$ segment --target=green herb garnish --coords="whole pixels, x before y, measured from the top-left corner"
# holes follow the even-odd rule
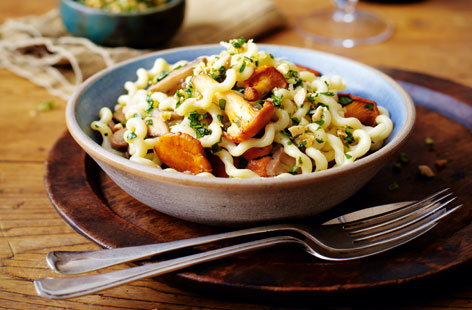
[[[345,156],[347,159],[351,159],[353,157],[351,155],[346,153]]]
[[[316,138],[315,140],[320,144],[324,143],[324,140]]]
[[[301,122],[300,121],[298,118],[294,117],[292,118],[291,119],[293,124],[297,125]]]
[[[238,39],[234,39],[230,41],[230,44],[234,47],[239,49],[240,48],[248,41],[243,37],[242,37]]]
[[[136,133],[132,132],[131,132],[127,135],[127,139],[130,140],[131,140],[137,137]]]
[[[226,105],[226,101],[225,99],[220,99],[219,102],[218,100],[219,106],[221,110],[225,110]]]
[[[38,110],[41,112],[49,111],[53,109],[55,107],[55,103],[52,101],[47,101],[49,102],[45,102],[38,105]]]
[[[366,104],[365,103],[364,108],[365,108],[369,110],[374,111],[374,105],[370,103]]]
[[[145,121],[145,124],[148,125],[152,126],[153,124],[153,120],[151,119],[149,119]]]
[[[345,106],[350,104],[354,101],[348,96],[339,96],[339,103],[343,106]]]
[[[246,61],[244,61],[239,70],[240,74],[241,73],[245,70],[246,66]]]

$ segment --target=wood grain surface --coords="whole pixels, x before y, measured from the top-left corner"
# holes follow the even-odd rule
[[[416,282],[401,290],[395,289],[383,293],[371,292],[352,298],[321,298],[306,301],[289,300],[284,303],[272,303],[266,300],[247,303],[243,294],[236,294],[229,299],[216,293],[211,297],[196,294],[192,289],[183,290],[175,288],[157,280],[143,280],[98,294],[61,301],[48,300],[36,296],[31,280],[52,275],[44,260],[45,254],[52,250],[82,250],[99,249],[97,245],[77,233],[64,222],[51,205],[46,195],[43,184],[44,162],[50,149],[65,130],[64,113],[65,102],[51,95],[41,88],[5,70],[0,68],[0,129],[2,133],[2,146],[0,150],[0,226],[2,233],[0,241],[0,309],[277,309],[287,309],[295,307],[327,309],[472,309],[472,285],[470,281],[470,267],[443,275],[434,281]],[[389,40],[380,44],[349,49],[309,45],[290,27],[261,37],[259,42],[309,47],[342,55],[373,65],[392,67],[427,73],[472,86],[472,74],[470,56],[472,45],[472,3],[466,0],[426,0],[408,4],[389,5],[361,2],[358,7],[367,9],[393,21],[396,26],[395,35]],[[0,23],[7,18],[43,13],[57,5],[57,0],[25,1],[1,0],[0,5]],[[332,5],[328,0],[275,0],[277,5],[293,23],[298,15]],[[54,101],[57,105],[52,111],[38,113],[37,106],[45,101]]]

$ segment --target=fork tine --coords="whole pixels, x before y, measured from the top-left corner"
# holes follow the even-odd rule
[[[373,225],[358,229],[348,230],[350,235],[353,235],[365,233],[371,234],[371,233],[376,231],[380,231],[380,229],[384,229],[383,231],[388,232],[389,228],[395,227],[402,228],[410,222],[416,219],[419,220],[440,209],[446,206],[457,198],[455,197],[445,202],[440,203],[440,202],[451,195],[448,194],[422,207],[423,208],[416,209],[408,213],[402,215],[397,218],[392,219]]]
[[[401,237],[385,242],[374,244],[370,246],[357,248],[360,250],[356,254],[355,259],[363,258],[385,252],[394,248],[398,247],[415,239],[421,236],[432,229],[439,223],[434,222],[428,224],[423,227],[409,233]],[[345,257],[341,257],[336,259],[338,261],[352,260],[353,252],[347,252]]]
[[[443,207],[427,217],[422,219],[421,221],[417,221],[408,226],[404,227],[404,229],[397,234],[387,237],[385,237],[381,239],[376,241],[372,241],[368,244],[362,246],[359,248],[370,247],[385,244],[403,238],[403,237],[411,235],[429,225],[439,222],[440,220],[454,212],[463,206],[462,204],[447,210]],[[374,237],[372,235],[368,238],[359,238],[352,241],[355,243],[363,242]],[[382,235],[376,236],[378,237]]]
[[[449,190],[449,188],[446,188],[431,195],[422,200],[403,207],[399,209],[388,212],[375,216],[370,217],[363,219],[358,220],[353,222],[344,224],[343,228],[347,230],[352,230],[358,228],[362,228],[376,225],[393,219],[397,219],[401,218],[401,216],[409,214],[426,206],[424,204],[431,205],[430,201],[434,199],[443,193]],[[451,192],[439,198],[439,200],[443,199],[451,195]]]

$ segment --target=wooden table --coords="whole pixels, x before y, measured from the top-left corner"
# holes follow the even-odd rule
[[[234,296],[234,301],[210,298],[171,287],[157,280],[145,280],[109,290],[100,294],[59,301],[44,299],[36,296],[31,280],[52,275],[44,260],[45,254],[52,250],[83,250],[98,249],[96,245],[74,231],[61,219],[47,199],[43,184],[44,161],[53,143],[65,131],[64,114],[65,102],[52,96],[43,89],[5,70],[0,68],[0,96],[1,100],[0,127],[2,146],[0,150],[0,226],[2,233],[0,241],[0,309],[36,309],[40,308],[105,309],[282,309],[281,304],[273,305],[245,301],[242,296]],[[316,46],[318,49],[343,55],[370,64],[424,72],[472,86],[472,2],[465,0],[431,0],[408,4],[384,5],[363,2],[358,7],[367,9],[393,21],[397,28],[392,38],[384,43],[350,49]],[[302,302],[307,309],[320,304],[322,308],[337,309],[378,309],[387,307],[398,309],[472,309],[472,286],[470,282],[470,269],[463,268],[453,273],[447,273],[427,283],[421,282],[391,292],[381,292],[347,300],[340,300],[327,298]],[[7,18],[45,12],[56,5],[57,0],[25,1],[1,0],[0,5],[0,23]],[[277,0],[276,4],[292,21],[300,14],[331,5],[328,1],[293,0],[289,1]],[[307,46],[301,37],[289,27],[263,37],[261,42],[300,46]],[[51,111],[40,113],[32,113],[41,102],[56,101],[56,107]],[[297,301],[287,301],[285,307],[297,306]],[[453,278],[461,273],[463,281],[457,281]]]

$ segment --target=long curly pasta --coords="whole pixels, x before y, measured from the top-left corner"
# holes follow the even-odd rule
[[[235,178],[252,178],[261,176],[257,166],[270,161],[269,159],[258,162],[256,157],[246,168],[245,154],[250,150],[268,148],[270,153],[262,156],[272,156],[270,160],[275,160],[277,148],[283,152],[285,160],[293,165],[290,170],[285,169],[275,175],[281,177],[315,172],[350,164],[380,147],[393,130],[393,124],[386,109],[378,106],[378,113],[373,124],[365,124],[348,112],[348,104],[357,99],[341,98],[338,93],[347,87],[340,76],[319,76],[304,67],[300,67],[282,58],[277,58],[266,52],[260,51],[252,40],[237,39],[221,43],[226,49],[217,55],[211,55],[191,63],[183,60],[171,65],[159,57],[149,70],[138,68],[136,81],[127,81],[124,86],[127,93],[118,97],[115,113],[121,112],[126,120],[120,122],[125,126],[123,138],[128,145],[127,153],[118,152],[111,147],[110,137],[114,134],[110,126],[114,113],[108,108],[100,109],[100,119],[91,123],[91,127],[103,136],[102,146],[135,162],[168,171],[177,171],[171,167],[164,166],[153,148],[160,138],[150,134],[153,121],[159,120],[170,134],[184,133],[199,141],[208,156],[210,152],[223,163],[226,175]],[[237,141],[230,137],[240,125],[237,120],[231,119],[225,104],[229,95],[241,91],[241,97],[251,79],[266,67],[274,67],[284,78],[286,87],[274,87],[259,101],[247,101],[255,114],[264,105],[275,105],[275,112],[259,133]],[[168,77],[176,74],[191,65],[191,73],[181,77],[177,88],[159,88],[161,81],[170,81]],[[214,81],[204,87],[195,87],[194,78],[200,75],[210,76]],[[235,117],[251,121],[255,116],[239,115],[245,110],[238,107]],[[214,177],[207,171],[196,175],[204,177]],[[373,103],[366,103],[363,107],[373,111]]]

